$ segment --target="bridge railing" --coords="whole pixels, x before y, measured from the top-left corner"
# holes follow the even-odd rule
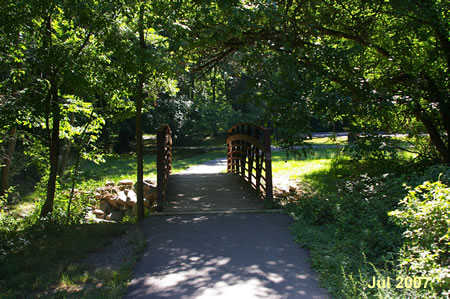
[[[166,125],[161,125],[157,132],[157,209],[161,212],[166,204],[167,198],[167,189],[168,185],[169,175],[171,171],[172,161],[172,143],[171,130],[169,125],[165,124]]]
[[[270,130],[252,123],[241,123],[234,126],[227,131],[227,172],[235,173],[243,177],[259,193],[261,197],[271,204],[273,201],[273,196],[272,175]]]

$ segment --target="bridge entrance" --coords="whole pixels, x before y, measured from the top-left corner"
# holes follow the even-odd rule
[[[272,205],[272,185],[270,139],[270,131],[264,128],[250,123],[243,123],[232,127],[227,133],[227,157],[202,164],[189,169],[183,173],[169,176],[171,160],[171,147],[170,128],[164,129],[158,137],[158,211],[172,213],[218,212],[223,213],[259,211]]]

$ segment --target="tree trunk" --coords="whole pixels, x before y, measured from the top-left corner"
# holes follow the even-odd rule
[[[424,125],[430,138],[431,142],[435,147],[439,153],[444,163],[450,163],[450,153],[449,149],[450,145],[450,141],[447,142],[447,146],[441,137],[437,128],[430,117],[419,107],[415,110],[415,114],[417,117]]]
[[[50,160],[50,172],[48,180],[47,189],[47,195],[46,200],[41,210],[40,217],[44,217],[53,211],[54,197],[55,199],[56,184],[58,165],[59,150],[60,138],[59,134],[60,126],[60,108],[58,100],[58,94],[57,81],[55,76],[51,82],[51,101],[52,117],[53,121],[52,123],[53,127],[51,132],[49,162]]]
[[[213,75],[211,79],[212,98],[212,104],[215,104],[216,100],[216,67],[214,67],[213,70]]]
[[[12,162],[13,154],[15,150],[16,142],[17,129],[15,125],[10,129],[9,138],[7,150],[3,159],[3,163],[4,165],[2,168],[1,175],[1,179],[0,196],[4,196],[6,192],[9,188],[9,179],[10,167]]]
[[[136,188],[137,200],[137,219],[140,223],[144,218],[144,210],[143,187],[143,159],[142,136],[142,111],[144,80],[145,80],[144,75],[145,68],[144,65],[145,61],[144,60],[145,43],[144,36],[144,4],[142,1],[139,12],[139,22],[138,26],[140,47],[140,65],[141,69],[138,76],[138,82],[136,100],[136,144],[137,166],[137,184]]]
[[[352,123],[352,121],[353,120],[349,119],[349,130],[347,138],[347,142],[350,144],[351,144],[355,143],[358,137],[358,133],[356,132],[355,128]]]
[[[215,105],[216,101],[216,75],[217,69],[218,68],[214,67],[212,73],[211,83],[212,95],[212,104]],[[214,137],[218,135],[217,132],[216,117],[212,117],[211,130],[211,137]],[[216,110],[211,110],[214,111]]]

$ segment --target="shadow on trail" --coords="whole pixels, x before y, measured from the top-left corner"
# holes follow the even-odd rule
[[[288,216],[279,214],[218,214],[220,215],[152,217],[146,220],[143,227],[148,239],[148,245],[141,260],[138,264],[126,298],[208,298],[212,297],[227,298],[308,298],[328,298],[326,292],[318,286],[315,274],[311,271],[306,251],[293,242],[287,227],[292,223]]]

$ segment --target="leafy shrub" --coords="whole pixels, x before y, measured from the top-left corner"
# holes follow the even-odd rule
[[[347,147],[345,150],[347,154],[348,154],[356,160],[366,159],[369,160],[389,160],[398,158],[397,148],[395,142],[392,138],[379,135],[369,135],[357,138],[355,142]]]
[[[306,222],[310,224],[316,225],[320,225],[329,223],[333,223],[335,221],[334,202],[327,198],[320,198],[316,196],[311,196],[302,199],[293,210],[296,217],[301,218]]]
[[[406,239],[405,247],[401,250],[400,261],[401,271],[410,276],[420,276],[431,277],[437,292],[445,296],[444,292],[450,288],[450,275],[448,255],[450,251],[449,221],[450,205],[450,188],[446,185],[440,182],[431,182],[427,181],[418,186],[412,191],[400,202],[403,207],[389,213],[396,223],[405,228],[403,235]]]

